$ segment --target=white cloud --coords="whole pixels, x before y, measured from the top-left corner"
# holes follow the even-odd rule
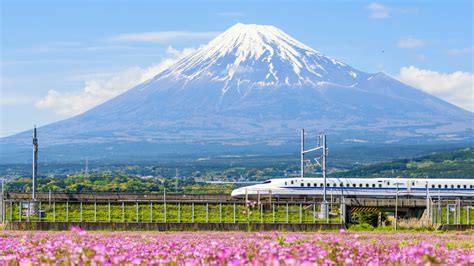
[[[112,37],[108,40],[114,41],[135,42],[144,42],[165,43],[170,42],[176,40],[192,40],[209,39],[217,36],[220,32],[200,32],[178,31],[164,31],[160,32],[146,32],[132,33],[122,34]]]
[[[399,48],[403,48],[407,49],[416,48],[420,47],[425,46],[426,42],[423,40],[415,38],[409,37],[405,38],[403,38],[398,41],[397,45]]]
[[[388,18],[390,15],[389,9],[388,7],[383,5],[376,2],[372,2],[365,8],[368,9],[372,18],[381,19]]]
[[[417,8],[409,7],[398,7],[383,5],[379,3],[375,2],[373,2],[366,6],[366,8],[369,12],[370,17],[376,19],[385,19],[391,17],[392,15],[401,14],[415,13],[419,10]]]
[[[398,78],[402,81],[406,83],[445,100],[451,103],[471,111],[474,111],[474,73],[468,72],[458,71],[450,73],[443,73],[435,71],[422,69],[412,66],[407,67],[401,67]]]
[[[108,74],[100,73],[95,76],[90,76],[85,81],[85,86],[81,91],[59,92],[55,90],[49,90],[46,96],[36,103],[36,107],[40,109],[52,109],[57,113],[64,116],[70,116],[79,114],[118,95],[139,84],[153,77],[169,67],[181,58],[192,53],[195,49],[187,48],[180,51],[168,46],[167,53],[168,57],[159,63],[146,68],[132,67],[118,73]]]
[[[472,53],[473,49],[473,47],[466,47],[464,48],[457,48],[449,49],[447,50],[447,54],[450,56],[458,56],[467,54]]]

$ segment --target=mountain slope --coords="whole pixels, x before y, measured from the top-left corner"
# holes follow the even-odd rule
[[[310,130],[327,131],[331,136],[333,143],[360,142],[397,142],[411,139],[415,141],[468,140],[473,126],[473,114],[402,83],[382,73],[368,74],[326,56],[299,42],[275,27],[267,26],[237,24],[221,34],[197,51],[146,82],[80,115],[40,128],[41,143],[48,148],[74,144],[95,149],[93,153],[112,156],[110,152],[118,144],[133,145],[158,150],[165,144],[171,152],[175,144],[196,144],[202,147],[211,144],[233,147],[251,145],[284,145],[298,138],[298,129],[304,127]],[[0,147],[9,153],[17,151],[20,144],[28,148],[29,133],[21,133],[0,140]]]
[[[333,173],[332,176],[339,177],[395,177],[426,178],[473,178],[474,168],[474,147],[434,153],[429,155],[408,159],[395,160],[395,161],[359,167],[348,171]]]

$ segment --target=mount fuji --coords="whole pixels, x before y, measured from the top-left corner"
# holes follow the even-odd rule
[[[85,154],[108,157],[120,154],[128,156],[177,152],[181,149],[196,152],[209,151],[217,147],[229,151],[257,145],[262,148],[282,147],[298,140],[299,129],[303,127],[309,130],[328,132],[332,142],[341,145],[352,142],[393,143],[404,141],[428,142],[472,140],[474,114],[405,84],[383,73],[369,74],[320,53],[296,40],[276,27],[239,24],[233,26],[199,49],[149,80],[102,104],[77,116],[39,128],[40,143],[59,158],[74,158]],[[0,140],[1,160],[29,151],[30,132],[23,132]]]

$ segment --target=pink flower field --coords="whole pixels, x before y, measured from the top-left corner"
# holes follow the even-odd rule
[[[173,265],[344,265],[385,265],[389,264],[432,265],[474,265],[474,235],[451,233],[442,234],[430,233],[351,233],[342,231],[338,233],[286,233],[196,232],[166,233],[132,232],[97,233],[87,232],[76,228],[69,232],[0,232],[0,265]]]

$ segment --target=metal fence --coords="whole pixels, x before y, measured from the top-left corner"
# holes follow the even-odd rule
[[[474,225],[474,200],[469,200],[454,199],[450,200],[434,200],[430,201],[429,208],[427,211],[427,218],[434,224],[439,224],[437,225],[446,224],[459,224]]]
[[[59,201],[55,200],[49,201],[3,200],[1,209],[2,221],[9,222],[33,221],[38,222],[108,222],[165,223],[169,222],[176,223],[184,222],[189,223],[239,223],[243,222],[262,223],[344,223],[345,209],[345,204],[331,206],[331,217],[320,219],[322,202],[277,202],[259,201],[211,202],[200,202],[134,201]]]

